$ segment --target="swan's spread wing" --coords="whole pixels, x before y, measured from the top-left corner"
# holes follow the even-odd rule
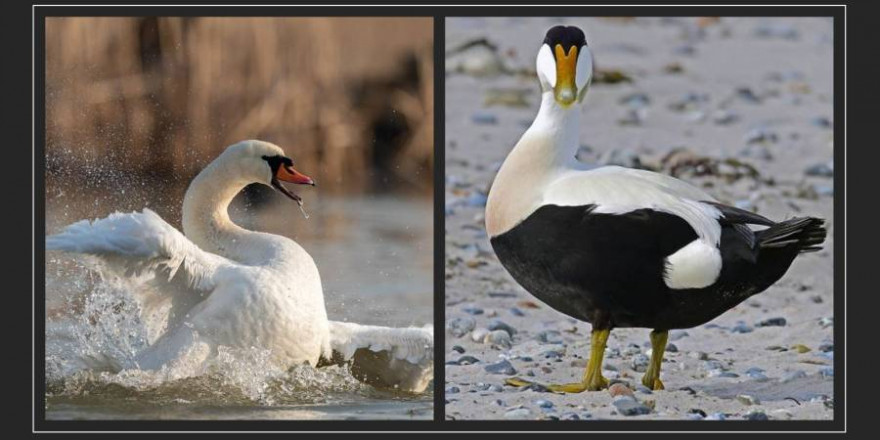
[[[177,324],[195,304],[204,299],[216,286],[218,272],[234,263],[220,256],[203,251],[155,213],[147,208],[140,213],[115,213],[103,219],[91,221],[85,220],[70,225],[57,234],[47,237],[46,249],[92,255],[115,274],[126,277],[126,286],[140,302],[143,318],[148,327],[151,341],[160,335],[163,330]]]
[[[342,364],[350,361],[352,374],[360,380],[373,386],[398,389],[411,392],[423,392],[433,378],[433,329],[429,326],[424,327],[392,328],[330,321],[330,341],[333,352],[331,363]]]

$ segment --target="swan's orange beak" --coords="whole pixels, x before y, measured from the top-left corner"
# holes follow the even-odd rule
[[[316,186],[316,185],[313,179],[299,172],[289,165],[283,165],[278,167],[276,178],[281,181],[297,184]]]

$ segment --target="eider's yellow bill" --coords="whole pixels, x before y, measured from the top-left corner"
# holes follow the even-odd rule
[[[562,105],[567,107],[573,103],[577,97],[577,91],[575,83],[577,57],[578,49],[574,45],[570,48],[568,54],[565,54],[564,47],[560,44],[556,44],[555,50],[557,73],[556,84],[554,90],[556,100]]]

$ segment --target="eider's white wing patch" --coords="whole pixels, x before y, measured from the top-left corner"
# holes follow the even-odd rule
[[[704,288],[714,283],[717,279],[720,273],[722,265],[722,259],[718,247],[698,238],[666,258],[666,269],[664,273],[664,282],[670,289]]]
[[[586,171],[574,171],[562,173],[548,185],[541,203],[543,205],[573,206],[596,205],[595,213],[622,214],[645,208],[677,215],[686,221],[705,242],[717,245],[720,241],[721,227],[717,220],[721,214],[720,210],[702,201],[715,201],[710,195],[691,185],[672,177],[648,171],[631,169],[615,166],[606,166]]]

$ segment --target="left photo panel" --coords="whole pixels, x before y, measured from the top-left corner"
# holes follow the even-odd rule
[[[422,419],[433,419],[434,333],[433,311],[434,63],[433,18],[50,17],[45,19],[45,414],[47,420],[192,419]]]

